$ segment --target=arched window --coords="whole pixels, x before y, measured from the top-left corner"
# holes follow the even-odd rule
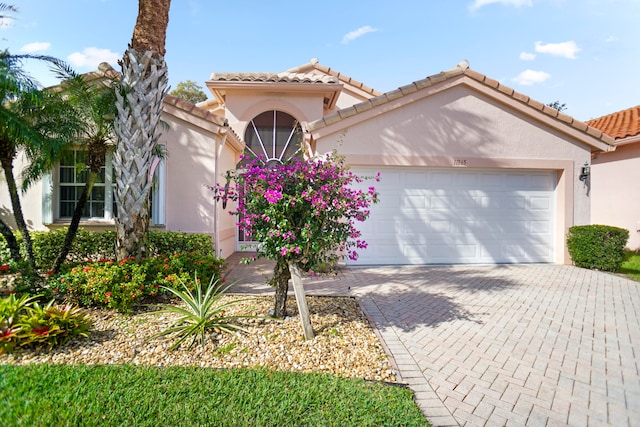
[[[250,121],[246,131],[244,140],[246,144],[245,153],[254,156],[261,156],[265,158],[267,163],[272,163],[276,162],[281,163],[295,156],[300,155],[299,151],[301,147],[302,137],[301,127],[296,119],[290,115],[281,111],[272,110],[261,113]]]

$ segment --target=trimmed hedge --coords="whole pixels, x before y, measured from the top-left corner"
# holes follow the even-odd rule
[[[575,265],[579,267],[598,270],[614,272],[618,270],[624,260],[625,252],[625,246],[629,237],[629,231],[621,228],[604,225],[586,225],[570,227],[567,237],[567,244],[568,250]]]
[[[183,232],[165,231],[149,231],[149,247],[148,256],[170,255],[176,253],[195,253],[205,256],[214,255],[211,236],[206,234],[192,234]],[[90,231],[79,229],[70,252],[67,257],[67,262],[79,262],[87,260],[115,260],[115,231]],[[32,239],[36,263],[39,268],[46,269],[52,266],[66,235],[66,228],[48,231],[34,231],[30,233]],[[0,261],[8,261],[9,255],[4,238],[0,234]],[[16,233],[17,240],[21,245],[21,236]]]

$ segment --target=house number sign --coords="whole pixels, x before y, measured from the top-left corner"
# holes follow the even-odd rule
[[[467,160],[465,159],[454,159],[453,164],[453,166],[462,167],[467,166]]]

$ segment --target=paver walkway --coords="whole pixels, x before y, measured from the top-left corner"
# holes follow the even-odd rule
[[[507,266],[399,267],[343,268],[336,277],[305,279],[305,288],[308,295],[350,295],[356,297],[383,339],[403,381],[413,389],[418,404],[433,426],[640,426],[640,284],[609,274],[560,265],[515,265]],[[261,275],[271,275],[271,263],[261,261],[249,267],[234,267],[227,278],[238,281],[233,290],[240,292],[272,292]],[[239,255],[234,255],[228,262],[235,265]]]

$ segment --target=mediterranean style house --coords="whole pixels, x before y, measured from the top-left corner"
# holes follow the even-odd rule
[[[592,200],[591,217],[592,223],[612,225],[629,230],[630,236],[627,247],[634,250],[640,250],[640,179],[640,106],[631,108],[588,121],[588,125],[598,129],[613,137],[616,148],[613,152],[595,152],[592,159],[592,177],[591,196]]]
[[[593,191],[588,167],[592,160],[615,149],[614,140],[603,131],[567,116],[470,68],[466,60],[451,68],[384,94],[313,60],[280,73],[213,73],[205,83],[212,97],[197,106],[167,95],[163,119],[168,125],[161,139],[169,155],[155,168],[152,226],[161,229],[208,233],[214,237],[216,252],[225,257],[251,243],[250,238],[237,232],[234,219],[221,204],[215,203],[207,186],[224,179],[225,171],[235,168],[243,152],[263,155],[271,161],[279,161],[294,154],[301,145],[314,154],[337,150],[356,173],[368,175],[382,174],[377,187],[381,201],[360,228],[369,247],[361,253],[357,264],[521,263],[526,262],[570,263],[564,239],[569,226],[591,223]],[[51,229],[68,223],[74,161],[62,161],[58,168],[24,196],[23,203],[32,229]],[[112,225],[111,171],[107,164],[104,180],[82,225],[86,228]],[[5,190],[0,195],[1,214],[8,220],[11,207]]]

